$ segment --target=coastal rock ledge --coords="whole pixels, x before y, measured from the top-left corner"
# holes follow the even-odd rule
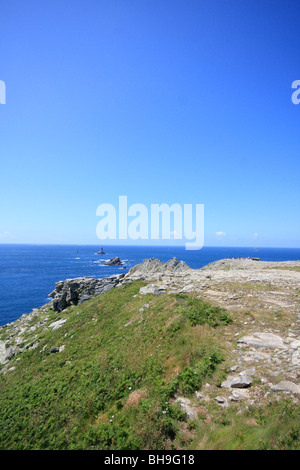
[[[76,305],[81,304],[87,300],[110,290],[119,284],[125,275],[121,274],[101,279],[96,279],[88,277],[82,277],[71,279],[69,279],[55,283],[55,288],[49,295],[53,300],[52,306],[53,310],[60,312],[71,305]]]
[[[53,310],[60,312],[72,305],[78,305],[94,297],[104,293],[121,283],[137,279],[160,279],[162,274],[171,273],[179,273],[191,269],[182,261],[179,262],[175,257],[167,262],[163,262],[154,258],[146,259],[141,263],[131,268],[127,274],[114,275],[106,278],[98,279],[87,277],[82,277],[60,281],[55,284],[55,288],[48,296],[53,298],[52,307]],[[111,264],[119,264],[117,260],[121,263],[118,257],[114,257]]]

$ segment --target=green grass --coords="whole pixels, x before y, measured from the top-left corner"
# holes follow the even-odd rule
[[[246,283],[238,282],[228,282],[221,285],[224,287],[228,290],[232,290],[232,291],[236,290],[249,291],[269,291],[273,290],[273,291],[277,290],[277,288],[268,284],[264,284],[245,282]]]
[[[267,269],[271,269],[284,270],[300,272],[300,266],[276,266],[278,267],[274,267],[266,268]]]
[[[281,401],[270,402],[266,407],[251,407],[238,416],[233,409],[223,410],[218,410],[214,415],[214,421],[208,425],[202,422],[197,426],[197,435],[190,447],[194,449],[203,450],[299,450],[300,446],[300,412],[299,405],[295,404],[289,399],[282,398]]]
[[[217,306],[213,306],[206,302],[201,299],[190,297],[186,295],[182,294],[177,294],[177,298],[184,300],[183,304],[181,308],[182,313],[186,316],[192,325],[202,325],[207,324],[213,327],[221,325],[226,325],[232,323],[232,319],[227,313],[225,309]]]
[[[147,296],[138,295],[141,282],[135,282],[123,288],[118,288],[59,314],[52,312],[49,323],[60,318],[67,318],[67,322],[58,330],[40,333],[38,348],[17,355],[13,363],[16,369],[0,377],[0,449],[113,449],[164,448],[165,442],[174,440],[184,414],[171,401],[176,391],[190,392],[201,387],[203,377],[212,376],[221,360],[221,347],[206,330],[206,340],[202,343],[200,327],[190,321],[189,312],[194,312],[197,302],[203,307],[200,300],[191,301],[188,297],[177,299],[175,295]],[[144,389],[144,393],[134,406],[125,406],[132,393]],[[211,310],[206,319],[206,327],[210,324],[216,326],[220,319],[216,311],[216,322],[213,321],[214,314]],[[58,353],[50,353],[51,346],[59,347],[63,345],[65,349]],[[142,313],[138,310],[149,301],[151,306]]]

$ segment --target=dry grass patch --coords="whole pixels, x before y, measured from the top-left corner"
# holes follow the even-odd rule
[[[147,397],[147,390],[145,389],[140,389],[133,391],[129,396],[125,404],[125,408],[129,408],[136,407],[142,399],[148,398]]]
[[[277,266],[279,267],[264,268],[267,269],[271,269],[282,270],[293,271],[300,272],[300,266],[287,266],[281,267]]]

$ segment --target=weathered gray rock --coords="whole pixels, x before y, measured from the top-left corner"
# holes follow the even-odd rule
[[[192,420],[196,419],[197,415],[197,414],[193,408],[191,406],[191,401],[187,398],[183,397],[179,397],[177,398],[176,398],[175,402],[177,402],[180,404],[180,408],[185,412],[188,419]]]
[[[23,352],[28,349],[34,349],[37,345],[39,343],[39,339],[33,339],[33,340],[28,342],[24,347],[19,349],[19,352]]]
[[[248,376],[253,377],[256,373],[256,369],[254,368],[250,368],[252,369],[247,369],[240,372],[239,375],[239,376],[243,377],[241,376]]]
[[[234,390],[230,396],[229,395],[229,400],[232,401],[238,401],[244,398],[243,397],[243,396],[238,393],[235,391]]]
[[[126,279],[146,279],[151,278],[155,275],[163,274],[168,273],[181,273],[191,269],[184,261],[180,261],[175,257],[167,262],[163,262],[158,259],[154,258],[146,259],[141,263],[131,268],[126,275]]]
[[[72,305],[81,304],[91,298],[108,291],[120,283],[124,276],[123,274],[101,279],[96,279],[88,277],[84,277],[72,279],[68,279],[64,281],[60,281],[55,284],[55,289],[48,296],[53,298],[52,309],[59,312]]]
[[[300,385],[297,385],[292,382],[288,381],[282,381],[277,384],[272,386],[271,389],[271,391],[286,391],[298,394],[300,394]]]
[[[9,367],[9,363],[8,363],[0,370],[0,374],[4,374],[8,369]]]
[[[222,382],[221,387],[224,388],[245,388],[249,387],[252,383],[253,382],[253,378],[247,375],[242,376],[238,375],[240,376],[229,376],[226,381]]]
[[[238,343],[246,345],[250,347],[269,348],[287,348],[283,341],[281,337],[272,333],[256,332],[251,335],[245,336],[239,339]]]
[[[226,402],[226,398],[220,396],[216,396],[218,397],[215,397],[215,400],[216,402],[221,404]]]
[[[161,294],[165,292],[165,289],[161,287],[153,285],[154,284],[150,284],[147,286],[141,287],[139,293],[145,295],[150,293],[151,294],[157,295]]]
[[[14,347],[11,346],[6,349],[6,360],[10,360],[15,355],[17,351],[17,349],[18,348]]]
[[[15,356],[15,355],[18,351],[18,347],[16,345],[12,345],[8,346],[8,344],[3,341],[0,341],[0,364],[4,364]]]
[[[300,367],[300,352],[299,350],[295,350],[297,351],[293,352],[291,360],[291,364],[296,367]]]
[[[0,341],[0,364],[4,364],[6,361],[6,350],[5,343],[4,341]]]
[[[52,330],[53,331],[61,327],[66,321],[66,319],[62,319],[57,321],[56,321],[50,324],[49,326]]]

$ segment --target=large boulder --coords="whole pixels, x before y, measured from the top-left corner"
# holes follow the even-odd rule
[[[59,312],[71,305],[81,304],[87,300],[108,291],[120,283],[125,274],[119,274],[121,275],[111,276],[107,278],[97,279],[87,277],[83,277],[72,279],[68,279],[64,281],[60,281],[55,284],[55,288],[49,295],[49,297],[53,298],[52,306],[53,310],[59,311]]]
[[[227,377],[226,381],[222,382],[221,387],[224,388],[248,388],[252,383],[253,382],[253,378],[247,375],[243,376],[239,375],[237,376],[231,376]]]
[[[283,339],[279,336],[272,333],[260,332],[254,332],[254,333],[243,337],[238,340],[238,343],[251,347],[258,348],[279,348],[283,349],[286,348]]]
[[[4,341],[0,341],[0,364],[4,364],[12,358],[18,351],[18,350],[17,346],[8,346]]]
[[[0,341],[0,364],[4,364],[6,361],[6,348],[5,343],[4,341]]]
[[[289,381],[284,380],[275,385],[272,385],[271,390],[272,391],[279,392],[281,391],[285,392],[285,391],[293,393],[300,394],[300,386],[294,383]]]

